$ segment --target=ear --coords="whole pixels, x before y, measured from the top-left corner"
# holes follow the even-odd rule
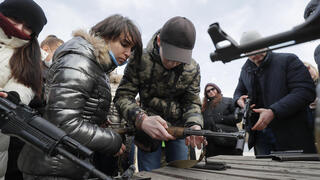
[[[157,35],[157,44],[160,48],[160,35]]]

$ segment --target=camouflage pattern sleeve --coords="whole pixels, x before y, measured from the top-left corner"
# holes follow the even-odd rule
[[[125,120],[129,121],[134,122],[138,113],[142,111],[143,113],[143,111],[136,102],[136,97],[139,91],[139,81],[138,76],[139,66],[139,62],[137,61],[130,60],[125,69],[123,78],[122,79],[117,89],[115,97],[113,101],[119,113]]]
[[[188,86],[184,95],[182,104],[183,112],[183,118],[185,121],[185,127],[189,127],[193,125],[200,125],[203,129],[203,118],[201,112],[201,103],[199,94],[200,92],[200,78],[201,80],[200,73],[200,68],[198,64],[197,64],[195,70],[196,68],[196,70],[193,77],[192,83]]]

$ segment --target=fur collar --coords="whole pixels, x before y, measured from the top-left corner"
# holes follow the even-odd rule
[[[97,59],[98,63],[102,64],[106,65],[104,64],[110,65],[112,62],[109,55],[108,50],[109,52],[109,48],[106,43],[102,38],[88,34],[85,30],[78,30],[73,32],[73,36],[76,37],[81,37],[86,40],[93,46],[94,52],[93,52],[95,57],[97,57]]]

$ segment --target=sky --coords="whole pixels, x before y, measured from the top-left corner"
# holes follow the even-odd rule
[[[72,38],[72,31],[79,29],[89,29],[98,22],[111,15],[118,14],[129,17],[139,28],[142,34],[143,43],[145,47],[152,36],[170,18],[176,16],[182,16],[186,17],[192,21],[196,28],[196,43],[193,52],[193,58],[200,64],[201,78],[201,91],[200,96],[203,97],[204,88],[207,83],[212,82],[219,86],[224,96],[232,97],[237,84],[241,68],[245,61],[245,58],[237,60],[224,64],[221,62],[210,62],[209,54],[215,50],[214,46],[207,32],[209,25],[218,21],[222,30],[238,42],[243,32],[251,30],[257,30],[265,37],[289,30],[298,25],[304,22],[303,16],[304,10],[309,0],[219,0],[35,0],[43,9],[47,17],[48,22],[39,36],[40,43],[48,34],[53,34],[66,41]],[[314,49],[320,43],[320,39],[315,41],[278,50],[274,52],[283,52],[294,53],[303,61],[307,61],[315,66],[313,55]],[[121,75],[124,69],[122,66],[117,70]]]

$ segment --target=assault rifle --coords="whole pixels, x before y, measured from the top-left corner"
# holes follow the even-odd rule
[[[318,6],[314,13],[307,18],[305,22],[295,27],[291,30],[287,31],[267,37],[259,39],[250,43],[247,43],[242,45],[238,45],[236,41],[234,40],[226,33],[220,28],[219,23],[214,23],[209,26],[208,32],[216,49],[215,52],[210,54],[210,58],[212,62],[219,61],[226,63],[236,59],[246,57],[264,52],[282,48],[310,41],[315,40],[320,38],[320,6]]]
[[[249,126],[250,120],[252,113],[252,109],[250,107],[251,103],[251,99],[249,97],[245,99],[245,104],[244,108],[237,107],[235,111],[236,120],[237,119],[242,119],[242,129],[239,131],[242,132],[246,137],[246,132],[248,132],[250,127]],[[244,147],[244,142],[243,145],[242,150]]]
[[[185,138],[185,137],[193,135],[198,136],[203,136],[209,139],[218,144],[227,143],[231,141],[236,141],[236,145],[235,149],[240,150],[242,151],[244,146],[245,140],[245,132],[238,132],[230,133],[220,132],[216,132],[208,130],[193,130],[189,128],[178,127],[174,127],[172,126],[167,129],[168,133],[177,138]],[[120,134],[125,134],[134,135],[138,132],[133,128],[120,128],[114,130]],[[136,142],[136,145],[140,147],[142,149],[148,149],[149,144],[147,144],[152,142],[145,142],[148,141],[147,137],[143,139],[141,138],[143,142]]]
[[[84,168],[89,172],[99,179],[108,180],[114,179],[106,175],[94,167],[89,161],[93,155],[93,151],[92,151],[67,135],[64,131],[60,129],[48,121],[37,115],[36,111],[35,111],[26,105],[22,104],[23,103],[16,104],[5,98],[0,98],[0,129],[2,133],[8,135],[17,137],[22,140],[43,152],[49,156],[54,156],[59,154],[67,158],[76,164]],[[83,159],[77,158],[82,157]]]

